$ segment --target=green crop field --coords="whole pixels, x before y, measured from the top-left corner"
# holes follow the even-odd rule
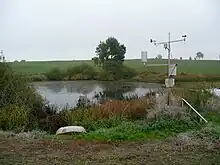
[[[89,60],[85,61],[42,61],[36,62],[38,61],[24,62],[14,62],[10,63],[14,71],[18,72],[27,73],[44,73],[49,71],[53,68],[57,68],[66,69],[69,67],[79,65],[83,63],[86,63],[90,65],[93,65],[93,61]],[[196,74],[220,74],[220,61],[208,60],[172,60],[171,63],[173,64],[177,64],[178,66],[177,71],[178,73],[182,72]],[[135,69],[140,72],[149,70],[158,72],[164,72],[168,71],[166,66],[154,67],[147,67],[142,64],[140,60],[136,59],[132,60],[127,60],[125,61],[125,65]],[[167,63],[167,60],[162,60],[152,59],[147,63],[152,64],[163,64]]]

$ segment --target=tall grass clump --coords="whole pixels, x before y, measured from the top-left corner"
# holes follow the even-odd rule
[[[172,93],[175,95],[181,97],[179,98],[184,98],[195,108],[200,111],[203,111],[208,108],[207,107],[209,100],[215,97],[210,91],[210,89],[213,87],[208,84],[209,83],[203,82],[205,83],[202,83],[190,86],[191,87],[187,87],[181,88],[179,87],[172,89]]]
[[[120,80],[129,80],[134,77],[137,73],[135,69],[129,67],[124,65],[120,65],[118,66],[107,68],[102,69],[100,73],[99,74],[98,79],[101,80],[107,81]]]
[[[123,66],[118,69],[117,70],[114,75],[114,76],[116,80],[118,79],[122,79],[127,80],[132,78],[138,73],[135,71],[136,70],[127,66],[121,65]]]
[[[47,81],[48,79],[46,75],[42,74],[32,74],[28,75],[28,77],[29,81],[33,82],[34,80],[34,82],[37,81]]]
[[[121,121],[128,120],[133,120],[144,119],[146,116],[146,109],[152,107],[153,103],[151,99],[141,99],[139,100],[135,100],[127,101],[117,100],[107,101],[104,103],[100,105],[95,105],[90,108],[86,109],[76,109],[72,111],[67,111],[63,114],[64,120],[65,121],[70,125],[79,124],[83,126],[87,129],[89,130],[93,130],[98,126],[113,125],[115,125],[110,123],[116,123],[120,124]],[[109,124],[104,124],[104,123],[108,123]]]
[[[87,64],[82,64],[80,65],[74,66],[67,69],[66,74],[68,80],[91,80],[96,79],[97,73],[94,67],[91,66]]]
[[[9,105],[5,107],[0,109],[0,123],[1,129],[5,130],[22,129],[26,127],[29,123],[28,119],[29,113],[28,115],[29,111],[24,107],[19,107],[15,105]]]
[[[51,69],[48,73],[47,71],[46,76],[48,79],[49,80],[58,81],[63,80],[65,75],[64,71],[63,71],[59,68],[55,68]]]
[[[62,71],[58,68],[54,68],[50,71],[45,74],[48,80],[98,80],[107,81],[120,80],[124,79],[126,80],[130,79],[136,75],[137,74],[135,70],[129,67],[121,65],[122,66],[114,68],[106,69],[98,69],[92,66],[85,63],[82,63],[84,64],[73,66],[68,68],[64,71]]]

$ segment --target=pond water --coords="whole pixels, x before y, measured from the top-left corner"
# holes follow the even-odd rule
[[[90,101],[94,102],[98,101],[97,97],[94,97],[98,95],[96,94],[104,93],[106,97],[111,98],[131,97],[132,96],[140,97],[152,91],[154,92],[160,89],[162,86],[161,84],[147,83],[135,83],[115,82],[111,82],[89,81],[75,81],[53,82],[49,81],[51,82],[37,82],[33,83],[37,90],[50,104],[54,104],[60,108],[62,108],[68,105],[68,107],[75,107],[78,101],[79,97],[79,96],[83,94],[87,96]]]
[[[212,93],[215,95],[220,97],[220,88],[216,88],[212,90]]]

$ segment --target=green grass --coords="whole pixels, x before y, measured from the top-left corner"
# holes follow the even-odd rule
[[[67,68],[85,63],[93,66],[93,61],[89,60],[85,61],[44,61],[36,62],[38,61],[28,62],[16,62],[10,63],[11,66],[14,71],[25,73],[44,73],[48,72],[53,68],[67,69]],[[177,72],[180,73],[182,72],[196,74],[220,74],[220,59],[219,61],[203,60],[172,60],[171,63],[175,63],[178,65]],[[136,59],[132,60],[127,60],[125,61],[125,65],[135,69],[139,72],[145,71],[149,70],[157,72],[167,72],[167,67],[163,66],[159,67],[147,67],[142,64],[140,60]],[[163,64],[167,62],[167,60],[162,60],[150,59],[148,64]],[[98,67],[97,70],[99,69]]]
[[[114,127],[108,128],[100,128],[93,131],[77,136],[77,138],[89,140],[113,141],[129,141],[149,139],[163,139],[176,134],[178,133],[185,132],[189,130],[199,128],[199,124],[193,121],[181,120],[169,120],[165,119],[165,120],[161,119],[163,120],[158,120],[151,123],[147,123],[142,120],[138,121],[122,121],[120,125]]]

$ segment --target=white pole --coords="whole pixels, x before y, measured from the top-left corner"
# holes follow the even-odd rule
[[[169,38],[168,43],[168,78],[170,78],[170,71],[169,73],[170,67],[170,54],[171,50],[170,41],[170,31],[168,34],[168,40]]]
[[[201,117],[199,118],[202,118],[207,124],[208,122],[199,112],[195,110],[196,109],[192,107],[185,99],[181,98],[195,113],[199,116]]]

